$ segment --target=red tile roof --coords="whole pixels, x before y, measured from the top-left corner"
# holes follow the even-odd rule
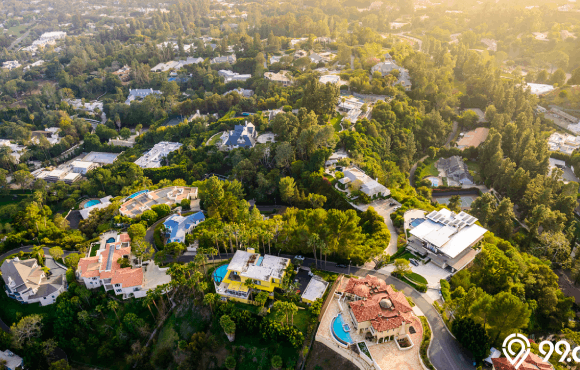
[[[531,352],[526,359],[517,370],[552,370],[554,369],[552,365],[543,361],[543,359],[536,355]],[[515,370],[515,367],[505,358],[493,358],[492,361],[495,370]]]
[[[143,270],[140,268],[133,269],[129,268],[122,268],[124,269],[117,270],[115,274],[111,280],[111,284],[122,284],[123,288],[139,286],[143,285]]]
[[[410,318],[405,315],[413,310],[403,293],[397,292],[383,280],[381,280],[373,276],[368,275],[363,279],[359,279],[351,278],[347,283],[344,292],[353,294],[363,299],[357,301],[351,302],[349,304],[354,316],[359,323],[370,321],[372,326],[379,332],[394,329],[399,327],[405,322],[411,323]],[[385,305],[381,307],[381,301],[386,301],[382,304]]]
[[[130,242],[129,234],[125,233],[119,236],[119,241],[107,244],[105,249],[99,256],[79,259],[78,269],[81,277],[87,278],[98,277],[101,279],[106,279],[111,278],[111,284],[122,284],[123,288],[128,287],[141,286],[143,283],[143,272],[142,268],[130,269],[132,268],[121,268],[118,259],[131,254],[131,247],[121,248],[122,244]],[[112,257],[111,266],[110,270],[107,270],[107,264],[111,247],[114,249]]]

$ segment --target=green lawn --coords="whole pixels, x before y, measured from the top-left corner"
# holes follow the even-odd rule
[[[420,180],[428,176],[435,176],[435,177],[439,176],[439,172],[435,165],[436,160],[429,158],[428,158],[423,162],[425,163],[425,167],[421,169],[419,176]]]
[[[444,177],[442,178],[443,186],[448,186],[448,182],[447,177]]]
[[[395,259],[404,259],[408,260],[412,258],[417,258],[411,252],[407,251],[404,252],[404,253],[397,255],[392,256],[390,261],[389,264],[390,264],[394,263]]]
[[[217,143],[221,137],[222,133],[219,133],[215,135],[209,140],[208,146],[212,146],[217,145]]]
[[[427,284],[427,280],[422,276],[413,272],[412,273],[406,274],[406,277],[418,283]]]
[[[468,167],[469,171],[472,171],[476,173],[480,173],[481,169],[481,167],[479,163],[471,161],[466,161],[466,163]]]
[[[343,116],[339,114],[337,116],[332,119],[331,119],[330,123],[334,128],[336,132],[340,132],[342,129],[340,123],[342,120]]]
[[[0,316],[5,323],[9,326],[18,321],[22,317],[34,314],[44,314],[48,315],[53,309],[51,305],[43,307],[38,303],[28,304],[22,304],[13,299],[9,298],[3,290],[0,294]]]
[[[96,256],[96,254],[100,247],[100,244],[94,244],[91,248],[90,257],[92,257]]]
[[[28,25],[26,24],[20,24],[20,25],[9,28],[8,31],[9,34],[12,34],[18,37],[21,36],[22,33],[24,33],[28,27]],[[21,31],[25,31],[23,32],[21,33]]]
[[[308,327],[312,319],[312,316],[309,310],[300,308],[297,313],[294,314],[293,320],[294,326],[306,335]],[[265,317],[275,320],[275,315],[273,310]],[[291,324],[293,318],[289,318],[289,323]]]

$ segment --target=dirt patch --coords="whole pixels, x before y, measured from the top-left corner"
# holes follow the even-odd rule
[[[343,370],[358,370],[358,367],[322,343],[321,342],[315,341],[310,352],[307,363],[305,367],[306,370],[334,370],[338,369]]]
[[[575,285],[571,275],[570,271],[558,270],[553,271],[556,273],[559,279],[558,284],[565,296],[574,297],[576,302],[580,302],[580,287]]]

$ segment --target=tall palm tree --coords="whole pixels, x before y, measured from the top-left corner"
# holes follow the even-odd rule
[[[309,247],[313,250],[313,253],[315,261],[315,267],[318,268],[317,260],[316,256],[317,252],[317,250],[319,247],[320,239],[318,235],[319,234],[313,233],[309,238],[307,243]]]
[[[221,298],[218,294],[214,293],[210,293],[206,294],[203,300],[203,303],[210,306],[210,309],[213,315],[213,308],[216,304],[217,305]]]
[[[152,295],[147,294],[142,300],[142,304],[148,308],[155,322],[156,319],[155,316],[152,311],[150,305],[151,304],[153,300],[151,296]],[[149,293],[148,291],[147,293]]]
[[[107,307],[112,310],[113,310],[120,325],[120,320],[117,313],[117,309],[119,308],[119,304],[115,301],[114,300],[111,300],[107,303]]]
[[[147,299],[152,303],[153,303],[156,308],[158,313],[160,312],[158,307],[156,301],[157,296],[155,290],[148,290],[146,294]]]

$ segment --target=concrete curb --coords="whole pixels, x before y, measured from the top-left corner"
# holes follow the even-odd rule
[[[448,327],[447,324],[440,313],[439,314],[439,310],[432,304],[433,307],[435,311],[442,321],[444,326],[450,335],[456,340],[458,339],[456,338]]]

